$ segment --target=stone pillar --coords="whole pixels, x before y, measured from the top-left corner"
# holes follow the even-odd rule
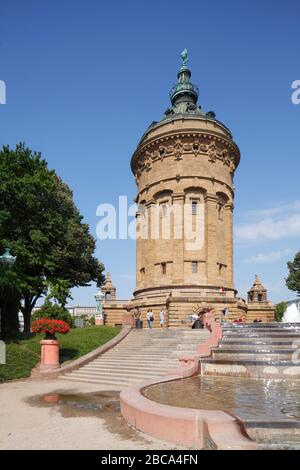
[[[142,242],[143,244],[142,235],[142,215],[139,209],[136,213],[136,228],[137,232],[136,247],[136,285],[140,287],[141,286],[143,281],[141,271],[142,266],[143,268],[143,251]]]
[[[173,278],[174,284],[182,284],[184,281],[184,217],[184,213],[185,193],[174,193],[172,198],[173,208],[173,223],[171,227],[171,236],[173,239],[173,250],[172,257],[174,265],[173,272]],[[176,233],[178,237],[181,233],[180,238],[176,239]]]
[[[225,240],[226,262],[227,266],[226,273],[226,287],[232,288],[234,287],[233,272],[233,203],[228,203],[224,206],[225,224],[225,229],[226,231],[225,236]]]
[[[208,285],[218,285],[219,281],[217,277],[217,261],[217,244],[216,231],[217,209],[217,195],[207,193],[205,197],[206,213],[206,242],[205,240],[206,248],[206,265],[207,281]]]
[[[155,247],[156,243],[159,243],[159,238],[155,237],[159,236],[159,230],[160,226],[159,223],[159,218],[157,215],[156,205],[155,201],[152,199],[146,203],[147,213],[147,228],[146,230],[147,240],[145,240],[145,249],[143,250],[143,254],[145,258],[146,273],[145,274],[145,287],[149,287],[156,283],[155,267],[153,264],[153,254],[155,251]]]

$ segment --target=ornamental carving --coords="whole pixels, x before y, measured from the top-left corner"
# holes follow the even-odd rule
[[[192,151],[192,143],[184,143],[183,145],[183,149],[185,152],[189,152]]]
[[[194,143],[192,145],[192,149],[195,156],[195,158],[198,154],[199,155],[201,147],[200,148],[200,143],[198,139],[195,139]]]
[[[177,160],[181,159],[183,152],[183,146],[181,142],[182,141],[178,139],[174,147],[174,151],[175,159]]]
[[[229,166],[228,164],[230,172],[232,174],[233,174],[235,170],[235,164],[233,159],[232,156],[229,160]]]
[[[165,155],[165,147],[161,146],[160,145],[158,150],[160,158],[163,159]]]
[[[165,153],[168,155],[173,154],[174,152],[174,146],[170,145],[165,149]]]
[[[208,159],[209,161],[214,163],[216,161],[217,157],[217,148],[215,142],[212,142],[208,147],[208,152],[207,150],[208,155]]]
[[[225,148],[221,150],[220,155],[223,160],[224,164],[225,163],[228,157],[228,149]]]
[[[145,154],[144,164],[144,168],[148,171],[152,168],[152,156],[150,152],[146,151]]]
[[[230,173],[234,172],[239,156],[234,146],[223,139],[208,135],[200,135],[199,137],[188,135],[183,135],[180,139],[173,136],[155,141],[143,148],[139,153],[135,154],[133,161],[133,166],[135,175],[138,180],[143,170],[149,171],[152,167],[152,162],[160,159],[162,162],[164,158],[171,156],[177,160],[183,159],[184,153],[192,153],[196,157],[202,154],[207,157],[210,162],[215,163],[217,159],[222,161],[224,165],[228,166]],[[163,142],[169,140],[168,146]],[[170,143],[171,140],[175,143]]]
[[[204,143],[200,143],[200,151],[204,153],[207,153],[208,151],[208,145]]]

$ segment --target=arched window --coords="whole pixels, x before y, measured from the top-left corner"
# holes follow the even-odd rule
[[[106,291],[105,296],[105,300],[108,301],[111,299],[111,292],[110,291]]]

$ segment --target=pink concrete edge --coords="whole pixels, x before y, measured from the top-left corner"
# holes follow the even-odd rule
[[[180,374],[172,374],[159,379],[131,385],[121,391],[120,396],[121,413],[125,420],[132,426],[140,431],[159,439],[175,444],[197,449],[203,449],[207,447],[206,442],[209,441],[211,447],[215,449],[227,449],[252,450],[257,449],[257,444],[248,437],[244,435],[237,419],[225,412],[220,410],[207,410],[176,407],[155,402],[147,398],[143,395],[143,391],[150,386],[187,377]]]
[[[31,374],[31,378],[45,377],[45,376],[53,378],[60,375],[70,372],[90,362],[114,347],[122,341],[129,334],[131,330],[131,326],[124,326],[119,334],[103,345],[98,348],[71,362],[54,370],[39,370],[40,363],[32,370]]]

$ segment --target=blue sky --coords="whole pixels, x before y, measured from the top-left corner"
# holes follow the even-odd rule
[[[291,104],[292,82],[300,78],[299,62],[300,52],[299,30],[300,2],[296,0],[233,0],[208,2],[200,0],[185,2],[174,0],[131,1],[69,0],[0,0],[0,79],[5,81],[7,89],[7,104],[0,106],[0,146],[24,141],[35,150],[40,150],[50,165],[73,189],[76,202],[94,234],[97,222],[96,209],[101,202],[116,204],[119,195],[127,195],[130,201],[136,196],[136,189],[129,165],[131,155],[144,131],[153,120],[158,120],[169,105],[168,95],[179,68],[179,54],[185,46],[189,52],[192,81],[200,87],[200,103],[205,111],[214,110],[218,118],[228,126],[241,150],[241,163],[236,173],[235,246],[235,285],[244,297],[256,273],[260,274],[263,282],[269,289],[269,296],[274,302],[296,296],[285,288],[286,263],[300,248],[299,139],[300,105]],[[134,287],[135,259],[135,244],[133,240],[97,241],[97,254],[111,273],[121,299],[129,297]],[[94,286],[74,291],[74,303],[93,304]]]

